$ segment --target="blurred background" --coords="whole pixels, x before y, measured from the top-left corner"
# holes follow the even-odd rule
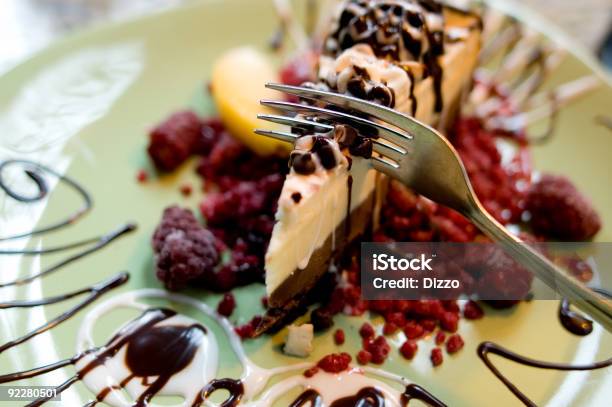
[[[4,72],[34,52],[42,48],[57,38],[76,30],[110,21],[118,21],[157,12],[199,0],[0,0],[0,73]],[[601,59],[612,70],[612,0],[516,0],[527,4],[544,16],[559,25]]]

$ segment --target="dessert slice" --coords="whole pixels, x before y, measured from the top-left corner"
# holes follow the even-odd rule
[[[470,86],[479,51],[481,25],[478,17],[470,13],[441,6],[433,1],[399,0],[354,0],[343,3],[334,21],[331,33],[327,36],[319,63],[318,83],[312,85],[376,102],[413,116],[428,124],[441,127],[453,117],[464,89]],[[333,260],[352,240],[361,235],[375,222],[384,193],[385,177],[368,167],[367,159],[372,155],[372,146],[366,130],[359,133],[345,126],[339,126],[331,133],[307,135],[299,138],[290,159],[290,169],[279,200],[276,221],[266,256],[266,287],[271,307],[281,307],[308,291],[329,268]]]

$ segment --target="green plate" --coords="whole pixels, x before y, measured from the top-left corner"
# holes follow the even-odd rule
[[[153,171],[146,155],[147,129],[174,111],[190,105],[202,113],[213,111],[210,102],[203,97],[212,62],[226,49],[250,43],[263,48],[277,23],[270,1],[234,0],[198,2],[191,6],[129,22],[96,29],[65,39],[0,77],[0,160],[17,157],[40,161],[81,181],[91,192],[96,203],[91,213],[73,226],[29,241],[30,246],[58,244],[101,234],[129,220],[137,222],[140,229],[111,246],[51,276],[24,287],[0,289],[1,300],[47,297],[94,283],[122,270],[130,270],[131,278],[128,284],[106,296],[141,287],[161,287],[153,275],[150,237],[164,207],[176,203],[196,208],[203,195],[198,189],[190,198],[183,198],[178,189],[183,182],[201,185],[193,173],[194,161],[185,165],[174,175],[152,178],[146,185],[135,182],[138,169]],[[506,312],[489,311],[485,319],[475,322],[462,321],[459,329],[466,342],[465,349],[434,370],[428,358],[432,340],[421,341],[417,358],[409,364],[394,350],[383,368],[410,378],[450,404],[461,406],[518,405],[518,401],[485,367],[475,354],[478,343],[490,339],[518,352],[545,360],[587,363],[612,355],[612,337],[597,325],[593,333],[582,339],[564,331],[556,318],[557,301],[533,301]],[[569,175],[592,200],[603,217],[605,227],[599,235],[601,241],[612,241],[612,196],[610,188],[612,134],[609,129],[595,123],[595,116],[610,114],[612,88],[606,85],[562,111],[554,140],[533,150],[537,168]],[[590,373],[542,371],[499,361],[498,366],[537,404],[562,405],[608,405],[612,394],[612,376],[610,368]],[[86,310],[50,332],[0,354],[0,374],[30,368],[72,356],[75,352],[75,336]],[[1,194],[0,236],[55,221],[79,203],[68,190],[60,185],[47,201],[34,205],[20,204]],[[554,28],[516,5],[505,2],[504,7],[555,38],[572,53],[550,79],[550,85],[582,76],[598,69],[588,56]],[[55,317],[76,300],[43,307],[0,311],[0,341],[6,342]],[[279,352],[284,333],[244,343],[248,353],[258,364],[268,367],[301,362]],[[64,257],[60,254],[39,257],[0,256],[0,281],[10,281],[18,275],[27,275]],[[242,323],[261,310],[260,300],[265,287],[255,285],[237,290],[238,311],[232,319]],[[215,329],[221,346],[219,377],[238,376],[241,368],[219,329]],[[355,354],[360,318],[341,317],[339,325],[347,331],[349,339],[342,349]],[[82,405],[92,396],[80,382],[64,393],[62,405]],[[57,385],[75,373],[73,368],[69,367],[20,384]],[[124,314],[102,319],[95,333],[100,343],[126,319]],[[312,361],[336,349],[330,334],[316,336]],[[188,293],[214,306],[220,296],[203,292]],[[182,310],[198,319],[204,319],[195,310]]]

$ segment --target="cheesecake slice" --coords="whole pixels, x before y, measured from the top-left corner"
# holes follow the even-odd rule
[[[376,102],[413,116],[427,124],[442,127],[451,120],[458,108],[463,91],[469,87],[479,53],[481,24],[477,15],[443,6],[433,1],[399,0],[353,0],[344,2],[334,20],[319,61],[318,83],[312,85]],[[357,131],[345,126],[338,126],[331,133],[306,135],[299,138],[290,159],[290,170],[280,196],[275,224],[266,256],[266,286],[270,307],[283,307],[311,289],[347,245],[375,224],[385,190],[385,176],[369,168],[367,160],[372,155],[372,146],[366,130]]]

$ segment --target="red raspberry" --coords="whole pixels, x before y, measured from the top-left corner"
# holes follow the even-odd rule
[[[365,322],[364,322],[359,331],[360,336],[365,339],[370,338],[372,338],[375,334],[374,328],[369,323]]]
[[[370,352],[372,356],[371,362],[375,364],[382,364],[386,359],[390,351],[390,347],[386,340],[384,336],[379,336],[372,341],[368,342],[366,350]]]
[[[418,346],[416,342],[408,340],[404,342],[400,348],[400,352],[404,358],[409,360],[413,359],[418,349]]]
[[[419,322],[420,324],[426,332],[434,332],[432,331],[436,328],[437,324],[436,320],[432,319],[424,319]]]
[[[454,334],[449,337],[449,338],[446,344],[446,349],[449,354],[453,354],[457,352],[463,348],[464,344],[464,342],[462,338],[459,334]]]
[[[343,330],[341,329],[337,329],[334,333],[334,341],[337,345],[341,345],[344,344],[345,340],[345,334]]]
[[[364,365],[368,364],[371,360],[372,359],[372,355],[369,351],[365,350],[360,350],[357,355],[357,360],[360,365]]]
[[[236,302],[234,297],[232,293],[225,293],[222,299],[219,303],[217,307],[217,312],[221,315],[228,317],[232,314],[236,306]]]
[[[411,320],[412,321],[408,321],[404,327],[404,333],[408,339],[416,339],[420,337],[424,334],[424,330],[423,326],[422,326],[416,322]]]
[[[479,319],[483,317],[484,316],[484,312],[480,306],[475,301],[469,300],[465,305],[463,310],[463,314],[466,319],[473,320]]]
[[[435,337],[435,342],[438,346],[443,344],[446,338],[446,334],[442,331],[438,331],[438,332]]]
[[[437,366],[441,365],[443,361],[443,356],[442,351],[439,347],[435,347],[437,348],[432,349],[430,357],[431,363],[432,361],[433,366]]]
[[[445,330],[449,332],[456,332],[458,328],[458,323],[459,319],[458,314],[456,314],[452,312],[445,312],[440,320],[440,326]]]
[[[393,335],[398,329],[397,325],[396,325],[393,323],[388,322],[384,324],[383,329],[383,334],[387,336]]]
[[[181,111],[173,114],[151,131],[148,152],[156,167],[164,171],[172,171],[185,161],[197,148],[202,129],[202,122],[198,116],[192,111]]]
[[[576,241],[586,240],[594,236],[601,229],[601,219],[592,204],[585,196],[581,194],[569,179],[565,177],[546,174],[536,183],[532,185],[528,193],[525,205],[531,216],[530,224],[535,232],[551,237],[563,240]]]
[[[316,365],[323,370],[329,373],[338,373],[342,371],[347,370],[349,366],[352,359],[348,353],[343,352],[338,354],[333,353],[325,356]]]

